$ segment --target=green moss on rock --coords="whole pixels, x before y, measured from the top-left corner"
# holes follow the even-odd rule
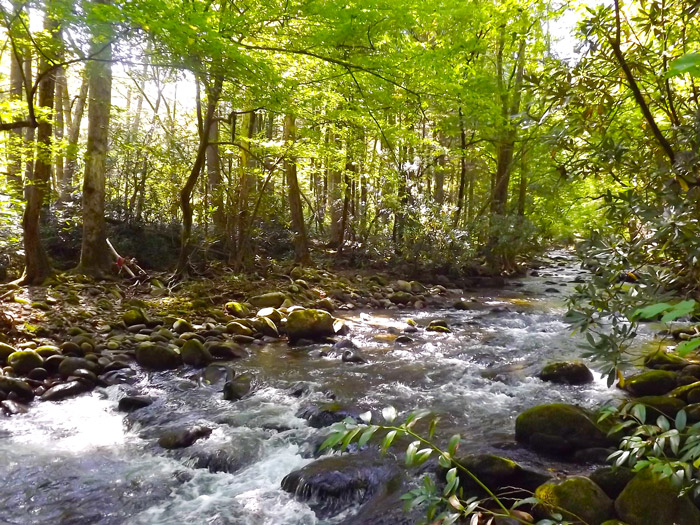
[[[538,375],[541,380],[561,384],[581,385],[589,383],[593,381],[593,375],[589,368],[581,361],[561,361],[557,362],[552,362],[547,364]]]
[[[663,395],[674,389],[677,385],[677,373],[666,370],[651,370],[631,376],[625,380],[625,389],[634,396],[652,396]]]
[[[606,435],[593,421],[588,412],[577,406],[557,403],[553,404],[539,405],[526,410],[517,417],[515,427],[517,440],[535,449],[545,453],[566,455],[580,449],[609,446],[612,442]]]
[[[250,299],[250,303],[254,306],[260,308],[272,307],[273,308],[280,308],[284,302],[286,298],[285,294],[281,292],[272,292],[268,293],[255,296]]]
[[[8,357],[13,353],[17,351],[15,348],[5,343],[0,343],[0,364],[6,364]]]
[[[629,401],[629,403],[642,404],[647,407],[647,419],[649,420],[653,417],[654,419],[660,415],[663,415],[671,419],[675,418],[677,413],[686,406],[686,403],[679,399],[666,396],[642,396]]]
[[[637,474],[627,485],[615,502],[615,508],[619,518],[630,525],[697,525],[700,521],[700,511],[687,496],[679,497],[678,492],[672,485],[670,478],[661,479],[649,470],[646,470]]]
[[[193,338],[185,342],[181,349],[181,356],[184,363],[190,365],[197,367],[203,367],[212,362],[213,358],[208,349],[198,340]]]
[[[24,350],[20,351],[17,351],[9,355],[6,362],[11,366],[14,372],[21,375],[25,375],[35,368],[40,368],[43,364],[43,359],[35,350]]]
[[[254,331],[250,327],[246,326],[241,323],[234,321],[226,325],[226,331],[228,334],[248,336],[254,336]]]
[[[321,310],[307,309],[305,310],[297,310],[289,314],[287,318],[286,331],[290,342],[295,342],[300,339],[315,339],[332,336],[335,334],[333,323],[333,318],[328,312]]]
[[[136,359],[139,364],[145,368],[156,370],[163,370],[176,368],[181,364],[182,360],[180,354],[174,350],[168,347],[149,342],[138,346],[136,353]]]
[[[124,322],[127,326],[130,326],[148,323],[148,319],[143,309],[141,308],[134,308],[124,313],[122,318]]]
[[[657,350],[646,355],[644,359],[644,365],[649,368],[668,370],[679,370],[690,364],[687,360],[675,354],[667,352],[663,350]]]
[[[580,520],[590,525],[598,525],[613,517],[613,502],[600,487],[588,478],[581,476],[574,476],[559,482],[546,483],[537,488],[534,495],[542,501],[538,506],[538,510],[548,515],[557,512],[563,514],[565,518],[572,520],[576,523],[580,523]]]

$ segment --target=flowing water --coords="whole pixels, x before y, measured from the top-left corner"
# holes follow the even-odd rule
[[[284,475],[313,461],[315,449],[327,431],[312,428],[296,412],[312,403],[327,401],[331,391],[340,405],[377,412],[391,404],[401,412],[427,407],[440,417],[440,436],[461,432],[467,451],[508,451],[522,461],[539,461],[513,444],[514,419],[521,410],[544,402],[564,402],[592,406],[613,395],[602,379],[585,386],[552,385],[533,377],[546,361],[577,357],[582,341],[563,320],[564,300],[575,279],[586,276],[565,253],[554,253],[550,263],[538,276],[514,280],[501,290],[481,290],[464,296],[475,300],[473,310],[354,312],[344,315],[352,330],[350,336],[367,359],[365,364],[345,363],[332,351],[325,357],[307,349],[291,349],[282,342],[261,347],[233,365],[238,373],[248,372],[256,378],[254,394],[238,402],[223,401],[220,384],[207,384],[191,369],[138,376],[136,385],[114,386],[57,403],[34,403],[29,413],[0,420],[0,524],[307,524],[342,522],[342,518],[319,520],[309,506],[279,488]],[[213,428],[211,436],[186,449],[166,452],[156,442],[165,429],[200,424]],[[413,319],[421,326],[435,318],[446,319],[453,331],[449,335],[419,330],[413,343],[398,346],[392,339]],[[115,408],[126,387],[158,398],[154,404],[126,416]]]

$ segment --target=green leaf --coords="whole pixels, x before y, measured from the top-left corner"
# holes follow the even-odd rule
[[[674,305],[672,309],[665,314],[661,319],[661,321],[667,323],[690,314],[695,310],[696,306],[696,302],[693,300],[686,300]]]
[[[670,77],[681,75],[687,73],[694,77],[700,77],[700,54],[696,52],[690,52],[671,62],[667,75]]]
[[[392,430],[386,435],[382,443],[381,450],[383,455],[387,451],[397,434],[397,430]]]
[[[414,441],[407,447],[405,457],[405,462],[406,466],[412,466],[414,462],[417,449],[421,441]]]
[[[678,355],[682,357],[686,356],[686,355],[700,347],[700,337],[696,337],[698,338],[691,339],[683,342],[678,345],[675,350]]]
[[[637,310],[633,313],[631,318],[634,319],[642,318],[643,319],[649,319],[656,318],[660,314],[672,308],[671,304],[661,302],[663,303],[656,303]]]
[[[643,423],[645,422],[646,418],[646,408],[645,406],[640,404],[635,404],[632,410],[632,415],[638,420]]]
[[[678,431],[681,432],[686,428],[687,422],[687,415],[685,411],[686,410],[680,410],[677,414],[675,420],[675,426]]]
[[[418,451],[415,456],[415,464],[418,466],[422,465],[425,461],[427,461],[432,454],[433,450],[429,448],[425,448]]]
[[[332,448],[336,446],[345,437],[346,433],[345,431],[341,431],[331,434],[322,444],[319,450],[322,451],[328,448]]]
[[[359,415],[359,418],[364,422],[368,424],[370,423],[372,418],[372,414],[370,410]]]
[[[450,439],[448,445],[448,451],[451,457],[455,457],[461,438],[459,434],[454,434]]]
[[[378,429],[380,427],[373,425],[365,429],[358,441],[358,448],[360,448],[367,444],[373,435]]]

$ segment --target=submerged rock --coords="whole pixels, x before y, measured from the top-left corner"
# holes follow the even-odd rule
[[[75,396],[90,390],[90,387],[83,382],[76,380],[56,385],[52,387],[42,394],[41,399],[43,401],[56,401]]]
[[[307,420],[309,425],[314,428],[323,428],[344,420],[345,418],[350,417],[357,419],[360,411],[356,409],[346,407],[335,401],[330,403],[314,404],[302,407],[296,412],[296,417]]]
[[[341,359],[343,362],[356,363],[365,363],[368,361],[356,350],[352,350],[348,349],[343,351]]]
[[[535,497],[539,498],[542,503],[538,505],[537,509],[541,510],[548,516],[556,512],[563,514],[565,518],[572,519],[577,522],[581,520],[590,525],[600,525],[608,519],[613,517],[613,500],[609,498],[601,488],[588,478],[581,476],[574,476],[559,482],[552,482],[541,485],[535,492]]]
[[[553,404],[539,405],[526,410],[517,417],[515,427],[517,440],[534,449],[545,453],[566,455],[578,450],[597,447],[605,447],[612,442],[601,429],[596,426],[588,412],[577,406],[557,403]]]
[[[661,479],[648,469],[639,473],[628,483],[615,502],[615,508],[619,518],[630,525],[697,525],[700,521],[700,512],[687,495],[679,498],[678,491],[672,484],[670,478]]]
[[[230,378],[224,385],[223,390],[223,397],[225,400],[234,401],[240,400],[251,392],[253,388],[253,378],[248,375],[241,375]]]
[[[118,410],[124,412],[131,412],[150,405],[155,401],[153,397],[147,396],[123,396],[119,401],[118,406]]]
[[[322,520],[356,504],[362,504],[368,501],[387,484],[400,480],[400,472],[397,466],[391,463],[355,455],[347,455],[322,458],[285,476],[281,484],[282,489],[293,494],[297,499],[308,503]]]
[[[426,329],[427,331],[431,331],[443,333],[447,333],[451,332],[451,331],[446,320],[441,319],[431,320]]]
[[[35,396],[34,391],[28,383],[19,379],[4,376],[0,376],[0,391],[8,395],[12,393],[22,400],[27,401],[31,401]]]
[[[213,357],[207,348],[197,339],[189,339],[181,348],[180,354],[184,363],[190,365],[197,367],[203,367],[210,363],[213,361]]]
[[[286,330],[290,343],[294,343],[301,339],[308,339],[315,340],[321,338],[333,336],[335,334],[333,317],[327,312],[322,310],[307,309],[305,310],[298,310],[291,313],[287,316]]]
[[[170,430],[165,433],[159,438],[158,443],[161,447],[168,449],[186,448],[192,445],[199,439],[208,437],[211,433],[213,429],[203,426],[196,426],[191,428]]]
[[[541,380],[561,384],[580,385],[592,382],[594,379],[593,375],[589,368],[581,361],[562,361],[556,362],[548,363],[538,375]]]

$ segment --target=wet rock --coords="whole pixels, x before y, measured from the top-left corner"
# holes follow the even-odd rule
[[[171,348],[154,343],[146,343],[136,349],[136,359],[139,364],[145,368],[156,370],[176,369],[182,362],[180,354]]]
[[[73,375],[74,371],[80,369],[86,369],[95,372],[98,370],[98,365],[95,363],[84,358],[74,357],[67,357],[62,359],[58,367],[58,371],[62,377],[66,378],[67,377]]]
[[[138,379],[136,371],[130,368],[125,368],[127,369],[114,370],[105,373],[99,376],[100,381],[107,385],[124,384],[134,384]]]
[[[346,350],[344,349],[354,350],[358,348],[357,346],[352,340],[348,339],[341,339],[341,340],[337,342],[333,345],[333,349],[336,350]]]
[[[688,361],[675,354],[667,352],[663,350],[660,350],[649,353],[644,359],[644,364],[647,368],[666,370],[678,370],[682,369],[690,363]]]
[[[71,380],[73,379],[80,380],[90,387],[94,387],[98,383],[98,379],[95,373],[89,370],[85,369],[76,369],[71,375],[68,379]]]
[[[36,368],[30,372],[27,376],[30,379],[38,381],[42,381],[48,377],[48,372],[46,369],[42,368]]]
[[[205,368],[205,369],[202,373],[202,380],[207,384],[216,385],[232,379],[235,375],[235,371],[229,366],[218,364],[211,364]]]
[[[597,469],[589,476],[591,480],[601,487],[606,494],[612,499],[616,499],[630,481],[634,478],[635,474],[630,469],[622,467],[614,468],[609,466],[605,466]]]
[[[286,298],[285,294],[281,292],[272,292],[263,294],[252,297],[249,302],[254,306],[260,308],[264,308],[268,307],[275,308],[280,308],[284,302]]]
[[[150,405],[156,400],[149,396],[128,396],[128,395],[121,398],[118,403],[118,410],[124,412],[131,412]]]
[[[226,333],[234,335],[253,336],[255,332],[251,328],[240,323],[236,321],[226,324]]]
[[[280,334],[276,325],[270,318],[266,317],[258,317],[253,320],[253,326],[257,332],[269,337],[278,338]]]
[[[0,364],[4,365],[7,361],[7,357],[18,350],[5,343],[0,342]]]
[[[516,439],[528,446],[541,452],[558,455],[567,455],[582,449],[607,446],[613,444],[603,431],[596,426],[588,412],[577,406],[556,403],[536,406],[521,413],[516,420]]]
[[[691,364],[683,368],[681,372],[682,375],[687,376],[693,377],[697,380],[700,380],[700,365],[695,364]]]
[[[282,481],[282,489],[293,494],[296,499],[307,502],[322,520],[353,505],[366,503],[387,484],[400,479],[400,472],[396,465],[391,463],[356,455],[347,455],[323,458],[289,474]]]
[[[192,324],[188,321],[184,319],[179,318],[174,321],[172,329],[176,334],[183,334],[189,332],[194,332],[194,328]]]
[[[75,380],[53,386],[41,395],[41,401],[58,401],[70,397],[74,397],[91,389],[81,381]]]
[[[410,292],[402,291],[397,291],[391,294],[390,294],[388,298],[391,303],[399,305],[405,305],[410,303],[414,300],[414,296]]]
[[[13,394],[18,398],[27,401],[31,401],[35,396],[31,386],[25,381],[18,379],[2,376],[0,376],[0,391],[5,393],[6,395]]]
[[[158,443],[162,448],[171,449],[185,448],[191,446],[199,439],[206,438],[210,436],[213,429],[203,426],[197,426],[185,429],[177,429],[168,431],[159,438]]]
[[[248,356],[248,352],[238,344],[234,342],[230,342],[214,342],[205,344],[205,346],[213,357],[220,360],[231,360],[244,358]]]
[[[660,479],[648,469],[635,475],[615,501],[615,509],[619,518],[630,525],[697,525],[700,521],[700,512],[687,495],[679,498],[678,491],[672,484],[670,478]]]
[[[246,375],[240,375],[230,379],[224,384],[223,391],[223,399],[230,401],[236,401],[241,399],[248,395],[253,389],[254,384],[252,376]]]
[[[625,389],[634,396],[654,396],[666,394],[676,387],[678,375],[674,372],[663,370],[651,370],[628,377],[625,381]]]
[[[453,303],[453,308],[457,309],[458,310],[472,310],[474,307],[475,303],[472,301],[461,299]]]
[[[139,308],[135,308],[125,312],[122,318],[123,321],[127,327],[135,325],[143,324],[144,325],[148,324],[148,319],[143,309]]]
[[[580,385],[592,382],[594,379],[593,375],[589,368],[581,361],[564,361],[560,362],[553,362],[546,365],[538,375],[541,380],[561,384]]]
[[[352,350],[348,349],[348,350],[343,351],[341,359],[343,362],[352,363],[365,363],[368,361],[356,350]]]
[[[572,457],[573,461],[584,464],[603,465],[607,463],[607,459],[616,449],[612,447],[593,447],[591,448],[587,448],[575,451]]]
[[[549,293],[561,293],[561,291],[559,289],[551,287],[547,287],[549,288],[545,288],[544,292]]]
[[[314,404],[301,407],[296,414],[296,417],[307,420],[310,427],[317,428],[324,428],[341,421],[348,417],[359,420],[360,411],[354,408],[349,408],[335,402],[328,403]]]
[[[613,517],[614,510],[613,505],[613,500],[609,498],[601,488],[588,478],[581,476],[574,476],[558,482],[546,483],[537,488],[534,495],[542,501],[535,509],[544,512],[547,518],[556,512],[563,514],[565,518],[580,520],[590,525],[599,525],[608,519]]]
[[[523,489],[531,494],[540,485],[550,480],[551,476],[537,471],[526,469],[510,459],[490,454],[478,454],[459,457],[454,462],[466,468],[491,490],[497,492],[501,489],[508,488],[509,495],[513,495],[512,488]],[[471,477],[459,469],[460,486],[469,494],[482,494],[483,490]],[[444,479],[447,469],[440,467],[440,478]]]
[[[286,330],[290,343],[294,343],[303,338],[314,340],[332,336],[336,333],[333,324],[333,318],[329,313],[322,310],[307,309],[305,310],[298,310],[291,313],[287,316]]]
[[[17,351],[9,355],[6,362],[11,366],[15,373],[19,375],[25,375],[35,368],[43,367],[43,358],[33,350],[20,350],[22,351]]]
[[[60,349],[56,346],[52,345],[43,345],[36,348],[35,351],[42,359],[46,359],[54,355],[60,355],[63,351],[63,353],[67,353],[63,348],[63,344]],[[82,353],[79,355],[83,355],[82,348],[78,347],[78,352]]]
[[[404,280],[397,280],[392,286],[393,289],[397,291],[406,292],[412,292],[412,288],[411,283]]]
[[[443,333],[447,333],[451,332],[451,331],[446,320],[441,319],[431,320],[426,329],[427,331],[431,331]]]
[[[2,413],[8,416],[27,413],[27,409],[24,405],[20,404],[15,401],[11,400],[4,400],[0,402],[0,409]]]
[[[213,361],[213,357],[200,341],[196,339],[189,339],[182,347],[180,353],[182,360],[185,364],[197,367],[203,367]]]
[[[395,339],[394,343],[399,345],[404,344],[410,344],[416,341],[412,338],[406,335],[400,335]]]
[[[245,318],[249,316],[250,312],[247,306],[239,302],[233,301],[226,303],[225,308],[226,313],[235,317],[240,318]]]

